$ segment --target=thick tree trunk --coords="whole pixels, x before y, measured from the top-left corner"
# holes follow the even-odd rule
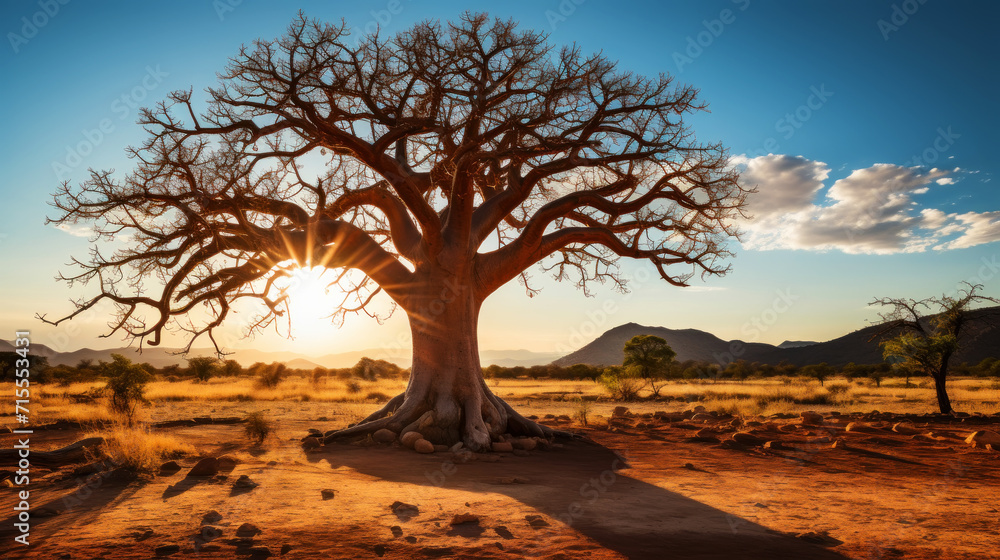
[[[434,287],[417,294],[420,304],[407,306],[412,338],[413,356],[408,386],[405,393],[392,399],[382,408],[354,427],[325,434],[325,442],[370,433],[383,427],[400,434],[417,430],[424,438],[436,444],[451,445],[460,441],[472,451],[489,451],[492,441],[499,441],[503,434],[549,437],[558,433],[525,418],[491,392],[484,380],[479,359],[477,325],[481,302],[476,299],[467,284],[448,279],[426,284]]]
[[[951,414],[953,410],[950,401],[946,388],[946,371],[941,371],[934,375],[933,376],[940,412],[944,414]]]

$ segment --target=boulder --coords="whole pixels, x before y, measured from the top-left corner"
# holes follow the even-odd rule
[[[766,440],[753,434],[742,432],[739,432],[732,434],[731,439],[737,443],[749,446],[757,446],[765,444]]]
[[[414,448],[414,444],[419,440],[424,440],[423,435],[415,431],[411,431],[404,434],[400,437],[400,441],[403,446],[410,448]]]
[[[432,443],[425,439],[421,438],[416,441],[413,446],[414,450],[419,453],[426,454],[434,453],[435,447]]]
[[[388,444],[394,442],[396,439],[396,433],[391,430],[383,428],[376,431],[372,436],[373,440],[377,442],[382,443]]]

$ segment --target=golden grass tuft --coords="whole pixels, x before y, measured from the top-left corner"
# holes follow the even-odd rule
[[[107,429],[89,433],[84,437],[104,437],[104,443],[98,448],[102,458],[109,460],[116,466],[135,472],[151,473],[157,470],[163,461],[194,453],[195,449],[189,444],[183,443],[172,436],[156,433],[142,427],[129,427],[119,424]]]

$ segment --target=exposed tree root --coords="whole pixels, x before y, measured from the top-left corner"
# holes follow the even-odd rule
[[[393,397],[384,406],[361,421],[344,429],[327,431],[322,440],[326,444],[341,440],[366,436],[384,428],[401,435],[414,430],[433,443],[451,445],[460,441],[470,450],[480,452],[489,451],[493,441],[501,441],[501,435],[569,439],[580,439],[579,435],[551,428],[537,423],[524,417],[503,400],[492,394],[483,382],[483,392],[470,396],[461,403],[451,395],[437,394],[431,398],[426,394],[416,394],[408,396],[404,393]]]

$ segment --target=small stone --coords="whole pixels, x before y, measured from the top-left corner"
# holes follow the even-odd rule
[[[463,442],[460,441],[451,446],[448,450],[453,453],[455,453],[462,449],[464,445]]]
[[[219,461],[215,458],[210,457],[202,459],[188,472],[187,477],[210,477],[218,474],[219,468]]]
[[[373,552],[379,557],[383,557],[387,551],[388,550],[386,546],[381,544],[380,544],[373,546]]]
[[[322,437],[323,436],[323,432],[319,430],[314,428],[309,428],[308,432],[310,436],[318,437]]]
[[[995,448],[1000,446],[1000,435],[992,431],[986,430],[984,431],[976,431],[972,433],[965,439],[965,443],[977,448],[979,447],[984,448],[988,444]]]
[[[818,425],[823,423],[824,419],[822,415],[814,411],[803,411],[800,415],[803,424],[812,425]]]
[[[520,438],[512,441],[511,443],[514,448],[523,450],[528,451],[534,450],[537,446],[537,440],[530,438]]]
[[[403,531],[401,527],[397,525],[398,526],[392,526],[391,525],[390,530],[394,538],[398,538],[402,536],[403,535]]]
[[[205,524],[212,524],[222,520],[223,518],[216,510],[211,510],[203,516],[202,521]]]
[[[273,554],[269,548],[265,546],[256,546],[254,547],[250,547],[247,551],[251,560],[254,560],[260,558],[267,558],[273,556]]]
[[[388,444],[394,442],[396,439],[396,433],[391,430],[383,428],[376,431],[372,436],[372,437],[376,442]]]
[[[330,489],[325,489],[321,490],[322,500],[329,500],[335,498],[336,490]]]
[[[223,535],[223,528],[212,525],[204,525],[199,529],[199,534],[201,538],[207,541],[219,538]]]
[[[180,551],[180,546],[175,544],[169,545],[163,545],[155,548],[154,553],[158,556],[168,556],[176,553]]]
[[[256,488],[259,484],[251,480],[248,475],[241,475],[233,484],[233,488],[248,489]]]
[[[433,444],[427,440],[421,438],[414,443],[414,450],[419,453],[426,454],[433,453],[435,452],[435,448]]]
[[[766,440],[752,434],[743,432],[736,432],[731,437],[732,440],[740,444],[750,446],[756,446],[764,444]]]
[[[692,463],[688,462],[683,465],[682,468],[689,470],[697,470],[695,466]]]
[[[509,442],[493,442],[491,448],[493,452],[497,453],[501,453],[505,452],[509,453],[513,451],[513,445]]]
[[[285,555],[289,553],[293,548],[292,545],[286,543],[286,544],[282,545],[281,549],[280,550],[280,555]]]
[[[181,470],[181,466],[175,461],[170,461],[163,463],[160,467],[159,472],[159,476],[169,476]]]
[[[617,406],[613,409],[612,416],[614,418],[626,417],[629,413],[629,409],[624,406]]]
[[[236,533],[236,537],[254,537],[262,532],[259,527],[251,523],[244,523],[237,528]]]
[[[403,446],[407,447],[412,449],[417,441],[425,439],[419,432],[411,431],[404,434],[400,437],[400,441]]]
[[[419,514],[419,510],[418,506],[398,501],[397,501],[390,505],[390,509],[396,516],[405,521]]]
[[[550,525],[542,516],[538,515],[526,515],[525,519],[531,528],[538,529],[550,526]]]
[[[783,443],[779,440],[772,440],[764,442],[763,449],[784,449]]]
[[[452,526],[457,525],[469,523],[472,524],[479,524],[479,517],[473,514],[465,513],[454,515],[450,523]]]

